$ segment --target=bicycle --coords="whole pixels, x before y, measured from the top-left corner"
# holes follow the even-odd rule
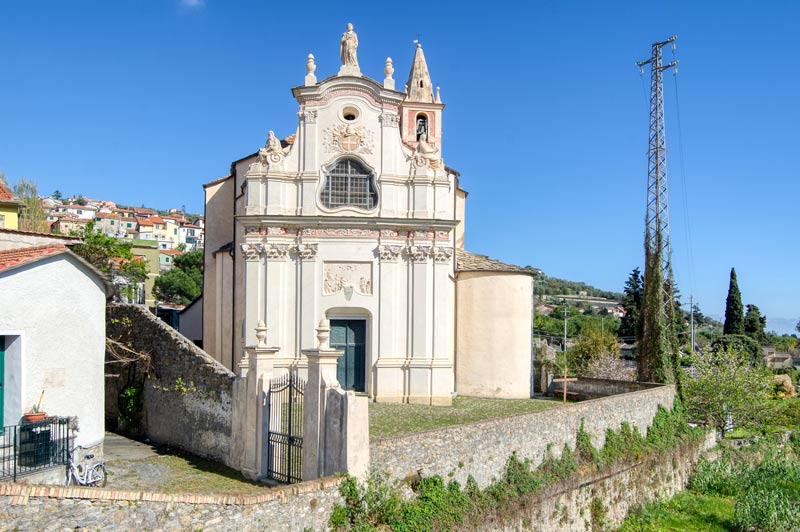
[[[107,482],[107,472],[104,463],[100,462],[95,462],[86,467],[80,463],[75,465],[74,458],[74,451],[80,449],[85,449],[85,447],[78,446],[68,452],[69,456],[69,463],[67,469],[67,485],[71,485],[75,484],[84,486],[105,487]],[[90,453],[84,456],[84,461],[88,461],[94,458],[94,454]]]

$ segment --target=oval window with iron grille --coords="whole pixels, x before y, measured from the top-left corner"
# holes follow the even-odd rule
[[[374,181],[374,174],[357,161],[349,158],[344,158],[335,162],[325,173],[325,183],[321,195],[321,203],[328,208],[335,208],[351,206],[366,210],[371,210],[377,206],[377,193]]]

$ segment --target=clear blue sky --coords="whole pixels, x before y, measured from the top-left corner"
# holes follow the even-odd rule
[[[691,292],[706,314],[722,314],[730,268],[735,265],[744,302],[757,304],[769,318],[797,319],[800,314],[798,199],[800,195],[798,112],[800,2],[628,2],[562,1],[469,3],[465,2],[328,2],[313,4],[208,0],[144,0],[140,1],[4,2],[0,9],[0,166],[13,184],[21,175],[35,180],[45,195],[55,190],[162,208],[185,205],[191,211],[202,211],[202,183],[226,174],[231,161],[258,149],[270,128],[283,137],[296,129],[296,104],[288,89],[303,82],[307,53],[315,53],[320,79],[338,69],[338,38],[351,20],[360,38],[359,57],[363,73],[380,80],[386,55],[395,59],[396,79],[405,80],[418,34],[423,43],[434,83],[442,85],[445,162],[462,172],[462,184],[468,191],[467,248],[513,263],[536,265],[549,275],[587,282],[604,289],[620,290],[632,267],[642,265],[647,136],[647,71],[642,81],[634,62],[649,56],[651,42],[678,34],[678,84],[669,73],[665,78],[672,234],[676,278],[686,301]]]

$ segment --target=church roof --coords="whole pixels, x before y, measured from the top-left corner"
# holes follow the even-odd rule
[[[416,102],[435,103],[432,84],[427,65],[421,44],[418,43],[417,46],[408,80],[408,93],[407,102]]]
[[[485,255],[481,255],[472,253],[456,247],[456,270],[459,272],[484,271],[494,272],[519,273],[531,275],[535,275],[538,270],[523,268],[519,266],[509,264],[490,258]]]

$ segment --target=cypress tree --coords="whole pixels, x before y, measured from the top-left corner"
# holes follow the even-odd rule
[[[621,304],[625,310],[625,316],[622,317],[620,327],[618,331],[618,336],[623,337],[639,337],[641,330],[640,315],[643,296],[643,283],[640,270],[637,266],[631,273],[625,285],[624,292],[624,296],[621,301]]]
[[[733,267],[731,270],[729,288],[726,303],[725,318],[723,330],[723,334],[745,334],[744,319],[744,310],[735,270]]]

